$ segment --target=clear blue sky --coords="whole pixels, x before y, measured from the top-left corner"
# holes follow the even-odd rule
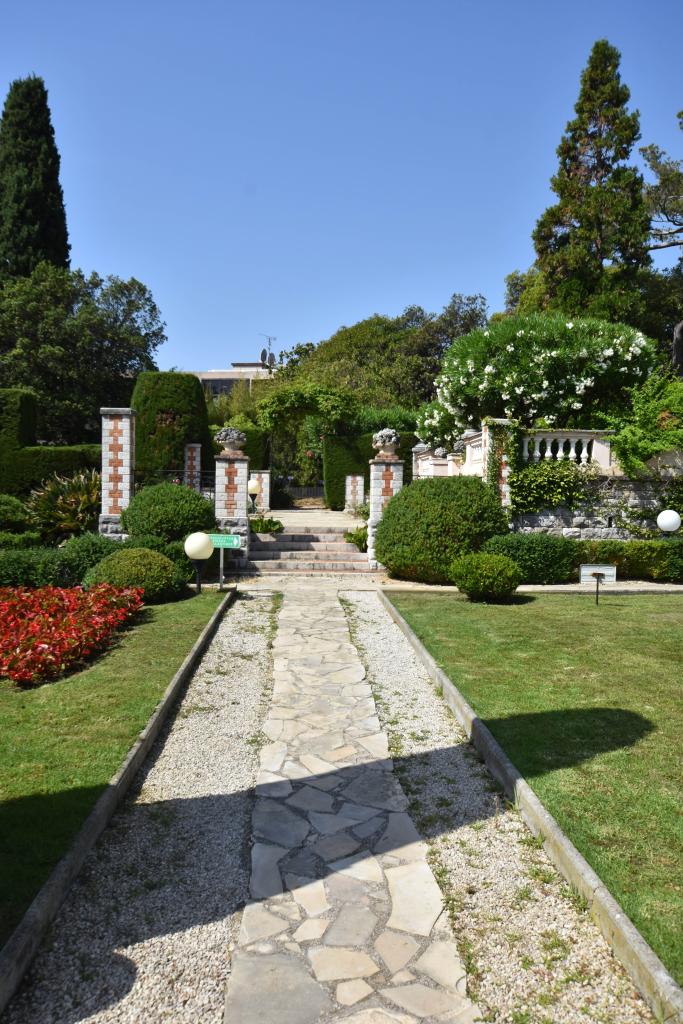
[[[23,0],[3,7],[0,55],[4,91],[12,79],[34,72],[46,80],[60,154],[74,267],[141,279],[151,288],[166,321],[169,341],[158,353],[161,368],[208,369],[258,355],[264,332],[277,336],[276,349],[325,336],[376,311],[394,315],[413,302],[438,312],[454,292],[484,292],[492,309],[501,308],[505,274],[532,262],[530,231],[551,197],[548,181],[556,166],[555,150],[578,93],[579,76],[594,40],[605,36],[622,51],[622,75],[641,114],[643,142],[654,141],[679,157],[682,146],[674,114],[683,106],[680,66],[683,7],[677,0],[538,2],[427,0],[123,0],[108,4],[78,0]]]

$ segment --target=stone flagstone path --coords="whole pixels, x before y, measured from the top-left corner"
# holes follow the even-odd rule
[[[317,586],[287,589],[274,643],[274,686],[272,707],[263,728],[269,742],[262,748],[253,819],[251,902],[245,907],[226,1000],[225,1024],[307,1024],[342,1020],[349,1024],[404,1024],[440,1022],[472,1024],[480,1015],[466,995],[466,977],[435,880],[426,858],[426,849],[406,812],[407,800],[395,775],[364,668],[351,639],[336,589]]]

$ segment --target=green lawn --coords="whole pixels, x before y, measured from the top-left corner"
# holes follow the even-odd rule
[[[683,733],[683,596],[603,596],[597,609],[590,595],[541,595],[510,605],[472,604],[456,594],[420,593],[389,594],[397,609],[489,728],[547,807],[678,981],[683,981],[683,761],[680,750]]]
[[[200,596],[143,610],[110,650],[88,668],[56,682],[30,690],[19,690],[7,680],[0,680],[0,945],[4,942],[63,853],[146,722],[172,678],[224,595],[207,591]]]

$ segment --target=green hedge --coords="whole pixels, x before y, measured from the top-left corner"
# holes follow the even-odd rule
[[[673,539],[668,541],[650,540],[638,541],[589,540],[573,542],[577,545],[577,566],[582,563],[617,564],[617,581],[628,579],[639,580],[650,580],[656,582],[683,583],[683,539]]]
[[[508,556],[519,565],[523,575],[522,582],[526,584],[560,584],[571,581],[576,574],[577,545],[575,541],[542,533],[509,533],[502,535],[495,535],[482,546],[485,552]]]
[[[101,463],[101,445],[87,444],[64,446],[35,446],[36,400],[33,393],[24,389],[9,389],[0,389],[0,491],[9,494],[26,494],[54,474],[69,475],[83,468],[99,468]]]
[[[323,473],[325,500],[328,507],[337,510],[343,510],[345,501],[345,479],[348,474],[364,474],[366,494],[369,488],[369,461],[376,456],[376,452],[372,445],[372,432],[357,436],[344,436],[326,435],[323,445]],[[412,449],[418,442],[417,435],[410,433],[401,433],[397,456],[404,461],[404,485],[412,482]]]
[[[209,429],[206,401],[201,383],[193,374],[173,372],[149,372],[138,375],[130,404],[136,411],[136,470],[143,475],[152,475],[158,471],[175,471],[182,473],[184,466],[184,448],[187,443],[200,443],[202,447],[202,467],[208,469],[213,467],[212,436]]]

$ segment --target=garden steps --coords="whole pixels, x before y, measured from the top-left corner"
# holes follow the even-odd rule
[[[345,526],[324,527],[316,525],[309,527],[291,527],[278,534],[258,534],[252,537],[250,548],[250,558],[243,571],[260,573],[325,572],[369,572],[367,555],[359,551],[356,546],[344,540]]]
[[[247,572],[269,574],[305,572],[318,572],[323,574],[336,573],[369,573],[370,569],[365,555],[362,561],[320,561],[316,562],[294,561],[287,561],[278,559],[264,560],[250,560],[246,562],[242,571]]]

